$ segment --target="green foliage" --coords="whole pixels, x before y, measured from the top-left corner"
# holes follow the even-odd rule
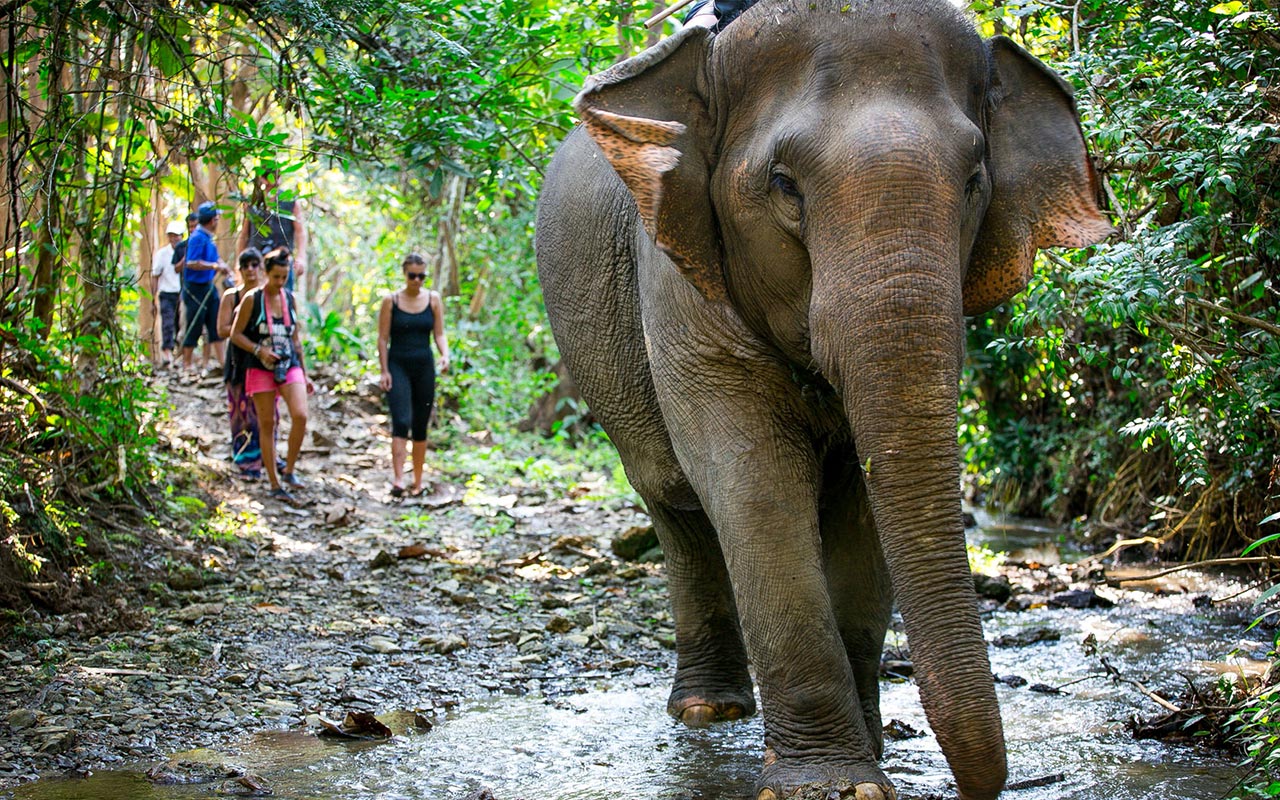
[[[1086,0],[1077,13],[1036,3],[975,4],[989,30],[1020,34],[1029,48],[1047,58],[1075,83],[1086,132],[1108,187],[1110,202],[1123,232],[1122,239],[1088,253],[1043,257],[1030,290],[970,327],[972,379],[962,409],[961,436],[975,481],[1013,511],[1070,518],[1089,514],[1093,523],[1160,534],[1180,551],[1199,556],[1238,548],[1252,538],[1250,523],[1273,504],[1280,426],[1280,236],[1273,188],[1280,175],[1280,95],[1270,83],[1280,26],[1262,2],[1207,5],[1170,0],[1123,5]]]

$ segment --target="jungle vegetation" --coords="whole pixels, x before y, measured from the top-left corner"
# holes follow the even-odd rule
[[[456,373],[443,384],[446,426],[512,433],[536,399],[555,385],[555,347],[544,321],[532,252],[532,214],[544,163],[573,122],[569,101],[585,77],[655,40],[639,23],[665,4],[646,0],[305,0],[128,3],[121,0],[0,1],[0,594],[8,605],[25,601],[21,586],[55,579],[95,580],[94,519],[116,505],[146,505],[181,450],[161,445],[156,425],[167,415],[164,389],[150,380],[154,324],[146,276],[162,227],[206,199],[236,211],[257,171],[276,170],[312,207],[313,267],[304,285],[313,360],[334,365],[339,390],[360,384],[374,368],[376,298],[392,284],[406,251],[426,253],[453,320]],[[971,497],[989,507],[1068,524],[1096,551],[1189,560],[1236,556],[1262,539],[1247,558],[1275,557],[1280,486],[1280,10],[1274,0],[1131,0],[975,0],[969,6],[985,33],[1011,35],[1072,82],[1119,236],[1089,250],[1042,255],[1030,289],[972,324],[959,427]],[[572,397],[560,400],[550,434],[594,449],[609,446]],[[1258,757],[1276,763],[1274,702],[1260,729],[1272,742]],[[235,226],[226,224],[221,242],[229,252]]]

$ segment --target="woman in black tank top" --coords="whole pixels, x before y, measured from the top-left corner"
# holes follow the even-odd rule
[[[424,289],[426,274],[425,260],[419,255],[410,253],[403,262],[405,288],[383,299],[379,316],[378,352],[381,364],[381,387],[387,394],[392,430],[392,495],[398,497],[404,493],[404,465],[411,440],[413,481],[409,494],[416,496],[422,493],[427,430],[434,404],[436,366],[431,347],[433,338],[439,351],[441,373],[447,372],[450,364],[449,350],[444,331],[442,302],[439,293]]]

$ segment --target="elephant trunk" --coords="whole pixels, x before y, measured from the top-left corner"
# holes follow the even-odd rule
[[[963,343],[959,247],[944,232],[957,226],[935,217],[932,224],[914,219],[909,229],[880,233],[863,231],[830,247],[810,247],[814,279],[810,320],[814,358],[844,401],[900,612],[905,625],[924,708],[965,800],[998,796],[1006,778],[1006,759],[1001,722],[964,541],[960,489],[960,459],[957,437],[958,380]]]

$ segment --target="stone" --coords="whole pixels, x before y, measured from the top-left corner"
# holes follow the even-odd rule
[[[23,708],[19,708],[10,712],[7,716],[7,721],[10,728],[16,732],[33,726],[41,720],[42,715],[37,712],[30,709]]]
[[[617,536],[611,543],[611,548],[614,554],[620,558],[629,561],[639,561],[642,555],[659,546],[657,536],[652,525],[647,526],[636,526],[628,529]]]

